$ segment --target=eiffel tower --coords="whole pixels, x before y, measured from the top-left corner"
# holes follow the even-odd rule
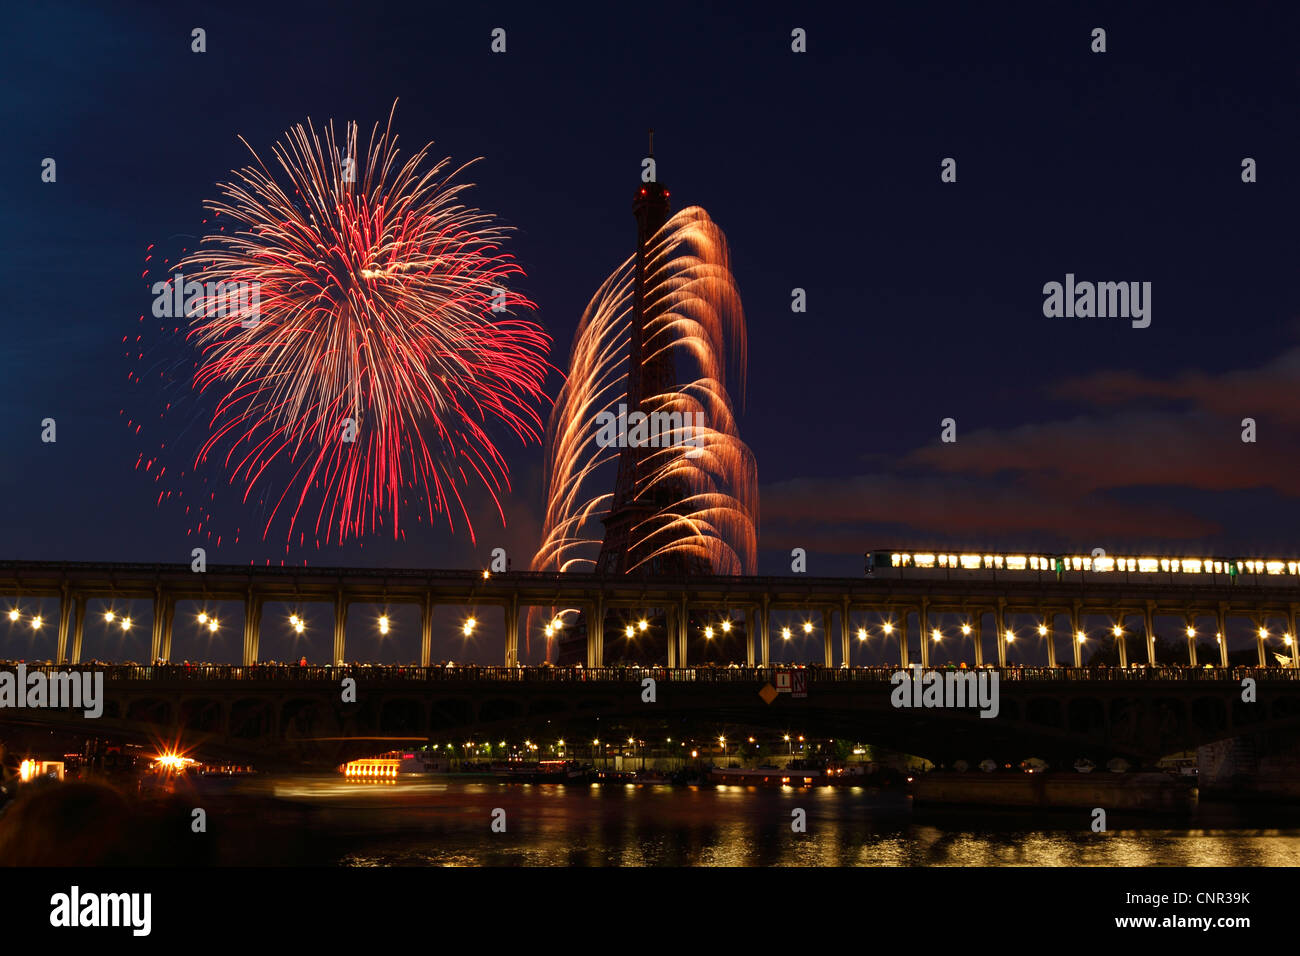
[[[712,573],[708,558],[671,551],[645,561],[645,545],[638,543],[646,531],[636,527],[654,514],[671,510],[691,493],[685,481],[650,483],[652,468],[650,457],[657,449],[625,446],[621,449],[613,503],[603,522],[606,530],[595,570],[606,575],[669,576],[706,575]],[[663,348],[663,342],[647,342],[647,330],[661,305],[648,301],[647,288],[651,242],[670,216],[669,192],[661,183],[654,181],[639,185],[634,194],[633,213],[637,223],[637,239],[626,402],[629,415],[636,410],[648,414],[645,398],[672,390],[677,382],[672,350]],[[653,129],[649,130],[649,157],[653,159]]]

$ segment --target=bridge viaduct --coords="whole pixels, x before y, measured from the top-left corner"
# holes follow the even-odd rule
[[[670,667],[688,667],[688,628],[692,613],[744,615],[745,665],[764,665],[773,661],[770,619],[773,611],[798,610],[821,617],[825,666],[832,666],[838,641],[840,662],[850,660],[853,614],[876,614],[895,623],[885,626],[885,638],[896,643],[899,664],[913,663],[908,632],[909,617],[919,622],[919,664],[930,665],[930,616],[957,613],[976,628],[975,664],[984,664],[984,643],[978,632],[986,614],[994,620],[997,666],[1007,664],[1008,615],[1037,615],[1042,635],[1052,632],[1060,619],[1068,619],[1074,666],[1082,665],[1081,620],[1088,615],[1106,614],[1115,623],[1114,639],[1122,667],[1128,663],[1129,641],[1140,629],[1123,625],[1131,618],[1141,622],[1148,662],[1155,660],[1153,617],[1173,614],[1186,622],[1189,661],[1197,662],[1198,621],[1212,621],[1219,657],[1218,666],[1228,666],[1228,619],[1250,618],[1259,665],[1267,665],[1269,641],[1284,640],[1294,667],[1300,660],[1294,652],[1300,589],[1262,576],[1248,580],[1206,574],[1190,585],[1185,577],[1037,573],[999,577],[934,579],[705,576],[676,579],[519,572],[495,574],[471,571],[213,566],[196,573],[188,566],[0,561],[0,594],[58,598],[56,662],[80,662],[88,599],[132,598],[152,601],[151,661],[169,661],[177,601],[238,601],[244,606],[242,663],[258,663],[262,608],[267,601],[326,602],[333,604],[333,662],[347,661],[346,632],[349,606],[356,603],[411,603],[421,608],[421,666],[430,664],[433,611],[439,605],[500,608],[505,620],[504,664],[511,667],[520,661],[520,612],[531,607],[583,611],[586,628],[586,666],[599,667],[606,661],[604,623],[610,609],[662,610],[669,630],[667,662]],[[1272,636],[1264,626],[1267,621],[1282,621],[1286,633]],[[1047,640],[1048,666],[1058,664],[1055,641]]]

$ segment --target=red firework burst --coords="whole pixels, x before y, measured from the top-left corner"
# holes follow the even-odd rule
[[[205,204],[222,227],[181,263],[188,338],[200,351],[192,385],[216,407],[194,467],[219,460],[247,500],[256,488],[271,506],[262,534],[267,538],[279,515],[290,533],[310,519],[315,539],[341,542],[375,531],[388,521],[396,538],[404,506],[444,515],[453,531],[458,512],[474,537],[463,490],[476,481],[486,487],[501,515],[498,493],[509,488],[508,467],[489,433],[502,425],[525,442],[540,441],[549,338],[536,323],[514,317],[512,309],[535,307],[509,285],[524,272],[500,246],[508,230],[460,199],[470,184],[454,182],[464,168],[428,162],[429,145],[399,165],[391,112],[386,129],[374,126],[364,158],[357,153],[357,125],[349,124],[340,150],[331,124],[320,132],[299,124],[274,146],[270,166],[249,146],[256,163],[233,172],[234,181],[217,185],[224,198]]]

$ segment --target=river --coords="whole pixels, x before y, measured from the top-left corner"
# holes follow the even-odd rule
[[[283,860],[345,866],[1002,866],[1300,866],[1300,817],[1294,809],[1249,811],[1200,806],[1193,817],[1112,819],[1107,832],[1093,832],[1088,812],[912,811],[907,795],[847,787],[800,790],[721,786],[697,787],[523,784],[468,779],[416,778],[364,783],[332,776],[261,777],[213,804],[234,807],[246,802],[277,807],[279,814],[249,813],[283,841],[286,809],[301,846],[282,846],[282,852],[311,858]],[[792,821],[804,810],[805,832],[793,832]]]

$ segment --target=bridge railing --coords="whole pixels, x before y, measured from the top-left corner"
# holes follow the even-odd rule
[[[440,666],[349,664],[339,666],[282,664],[229,665],[209,664],[126,664],[86,662],[73,666],[48,663],[25,663],[26,673],[79,671],[103,672],[108,682],[223,681],[318,682],[344,679],[452,683],[502,682],[507,683],[639,683],[646,678],[670,682],[709,683],[778,683],[778,673],[792,673],[807,683],[888,682],[901,670],[897,665],[833,668],[771,665],[756,667],[706,666],[678,668],[656,667],[628,667],[484,666],[466,665]],[[1204,667],[1141,665],[1128,667],[1022,667],[959,669],[940,667],[921,669],[926,674],[997,672],[1000,680],[1013,682],[1062,681],[1078,682],[1155,681],[1238,681],[1247,677],[1265,680],[1300,680],[1300,669],[1288,667]],[[17,662],[0,662],[0,669],[13,670]]]

